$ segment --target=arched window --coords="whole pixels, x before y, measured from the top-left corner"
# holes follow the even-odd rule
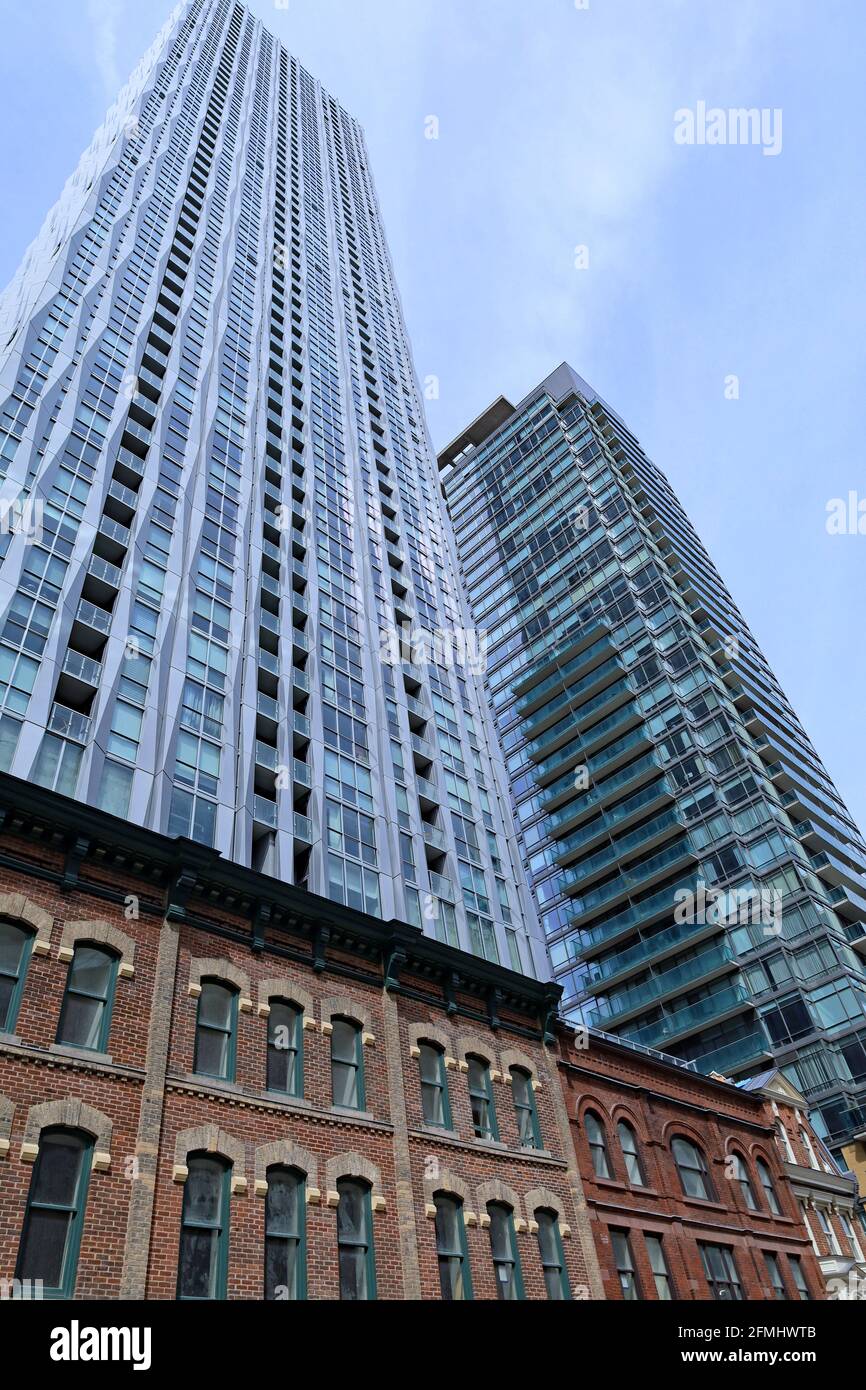
[[[303,1067],[302,1050],[303,1022],[302,1011],[292,1004],[282,1000],[273,1000],[270,1004],[270,1013],[268,1017],[267,1054],[267,1089],[282,1094],[297,1097],[303,1095]]]
[[[337,1214],[340,1296],[341,1300],[356,1301],[376,1299],[375,1263],[373,1250],[371,1196],[369,1186],[354,1179],[344,1179],[337,1182],[339,1198]]]
[[[88,943],[76,944],[68,974],[56,1042],[104,1053],[107,1049],[118,964],[118,957],[104,948]]]
[[[733,1153],[731,1157],[735,1180],[739,1185],[747,1208],[751,1211],[758,1211],[758,1204],[745,1161],[739,1153]]]
[[[427,1125],[451,1129],[452,1121],[443,1050],[429,1043],[423,1042],[419,1046],[420,1054],[419,1063],[423,1119]]]
[[[92,1138],[78,1131],[52,1127],[41,1132],[39,1150],[31,1181],[15,1276],[19,1280],[43,1280],[43,1294],[66,1298],[73,1297],[91,1162]]]
[[[759,1157],[756,1160],[756,1166],[769,1209],[773,1215],[781,1215],[781,1208],[773,1182],[769,1166],[763,1158]]]
[[[520,1144],[524,1147],[538,1149],[542,1147],[539,1123],[531,1075],[525,1069],[515,1066],[510,1069],[513,1096]]]
[[[194,1071],[199,1074],[233,1082],[235,1075],[238,995],[236,989],[216,980],[204,980],[198,1004],[195,1049]]]
[[[436,1209],[435,1228],[440,1284],[443,1301],[464,1301],[472,1298],[472,1288],[466,1240],[462,1201],[448,1194],[436,1194],[433,1201]]]
[[[304,1175],[293,1169],[276,1166],[267,1169],[267,1191],[265,1209],[265,1300],[304,1300],[306,1295],[305,1182]]]
[[[490,1242],[499,1300],[514,1301],[525,1298],[511,1207],[496,1203],[488,1203],[487,1212],[490,1219]]]
[[[11,1032],[15,1027],[33,942],[33,932],[12,922],[0,922],[0,1033]]]
[[[467,1057],[468,1069],[468,1086],[473,1124],[476,1137],[498,1140],[499,1136],[488,1063],[481,1057],[471,1055]]]
[[[231,1166],[225,1159],[211,1155],[190,1155],[184,1193],[178,1273],[177,1298],[183,1300],[222,1300],[226,1298],[228,1252],[230,1184]]]
[[[554,1212],[544,1209],[540,1209],[535,1212],[535,1220],[538,1227],[538,1240],[540,1256],[548,1298],[559,1301],[568,1300],[571,1296],[566,1272],[564,1255],[557,1216]]]
[[[617,1131],[624,1160],[627,1175],[629,1182],[632,1186],[645,1186],[646,1182],[641,1161],[636,1133],[628,1122],[622,1120],[618,1122]]]
[[[712,1200],[713,1195],[708,1170],[703,1152],[689,1140],[682,1137],[673,1139],[672,1148],[684,1194],[690,1197]]]
[[[611,1179],[613,1175],[610,1164],[604,1127],[598,1116],[592,1111],[587,1111],[584,1118],[584,1124],[591,1155],[595,1176],[600,1178]]]
[[[355,1021],[344,1018],[334,1018],[331,1040],[332,1105],[349,1109],[364,1110],[365,1102],[361,1028]]]

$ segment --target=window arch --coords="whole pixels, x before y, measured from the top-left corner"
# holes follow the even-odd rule
[[[452,1128],[452,1119],[446,1069],[443,1049],[438,1045],[422,1039],[419,1044],[419,1067],[423,1120],[428,1125],[448,1129]]]
[[[490,1243],[499,1299],[507,1301],[522,1300],[525,1296],[522,1275],[517,1247],[512,1207],[491,1201],[487,1206],[487,1212],[490,1222]]]
[[[371,1190],[369,1184],[352,1178],[337,1181],[339,1200],[337,1211],[337,1224],[340,1294],[341,1300],[351,1301],[374,1300],[376,1296],[375,1261],[373,1243]]]
[[[69,967],[57,1035],[56,1042],[98,1052],[107,1051],[119,959],[115,952],[87,941],[76,944]]]
[[[41,1131],[38,1154],[30,1186],[16,1269],[16,1278],[20,1280],[43,1280],[43,1294],[70,1299],[74,1293],[79,1251],[84,1219],[93,1146],[92,1137],[81,1131],[60,1127],[52,1127]]]
[[[270,1011],[268,1017],[266,1084],[267,1090],[294,1097],[303,1096],[303,1011],[294,1003],[284,999],[272,999],[270,1003]]]
[[[332,1105],[362,1111],[365,1106],[365,1084],[363,1062],[361,1024],[350,1018],[339,1016],[332,1019],[331,1050]]]
[[[463,1199],[450,1193],[439,1192],[434,1195],[436,1245],[442,1298],[446,1301],[463,1301],[472,1299],[473,1295],[465,1231]]]
[[[678,1135],[672,1142],[672,1152],[685,1196],[708,1200],[713,1200],[714,1194],[706,1161],[702,1150],[690,1140]]]
[[[514,1105],[517,1122],[519,1141],[522,1147],[537,1149],[542,1147],[539,1122],[531,1073],[521,1066],[511,1066],[510,1072]]]
[[[613,1174],[609,1157],[605,1128],[599,1116],[593,1110],[588,1110],[584,1116],[584,1126],[590,1151],[595,1177],[612,1180]]]
[[[189,1156],[184,1191],[178,1274],[177,1295],[178,1300],[225,1300],[227,1284],[231,1164],[220,1156],[200,1153]]]
[[[733,1176],[740,1188],[747,1209],[751,1211],[757,1211],[759,1206],[746,1162],[739,1152],[731,1152],[729,1161],[733,1169]]]
[[[306,1192],[306,1176],[297,1169],[275,1164],[267,1170],[267,1189],[265,1209],[265,1299],[281,1301],[307,1299],[305,1214]]]
[[[765,1159],[759,1156],[756,1160],[756,1165],[763,1190],[770,1212],[774,1215],[781,1215],[782,1213],[769,1166]]]
[[[0,921],[0,1033],[12,1032],[15,1026],[22,996],[35,933],[29,928],[13,922]]]
[[[238,992],[236,988],[217,978],[202,980],[197,1012],[194,1067],[195,1073],[233,1082],[235,1076],[238,1003]]]
[[[636,1133],[632,1125],[624,1120],[620,1120],[617,1125],[617,1132],[624,1161],[628,1180],[631,1185],[642,1187],[646,1186],[646,1180]]]
[[[466,1059],[468,1067],[468,1087],[473,1125],[476,1137],[499,1141],[499,1135],[489,1065],[486,1059],[476,1054],[469,1054]]]
[[[557,1301],[569,1300],[571,1296],[557,1214],[549,1209],[538,1209],[535,1213],[535,1220],[538,1227],[538,1241],[540,1257],[548,1298]]]

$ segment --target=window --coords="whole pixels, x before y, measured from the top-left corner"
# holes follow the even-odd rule
[[[672,1281],[664,1250],[662,1238],[652,1234],[646,1234],[645,1239],[650,1265],[652,1270],[658,1299],[664,1301],[671,1301],[673,1297],[673,1288]]]
[[[821,1228],[827,1240],[831,1252],[836,1255],[841,1255],[841,1247],[835,1230],[830,1221],[827,1210],[823,1207],[815,1207]]]
[[[804,1275],[800,1258],[789,1254],[789,1263],[794,1283],[798,1293],[799,1299],[803,1301],[811,1301],[811,1296]]]
[[[419,1064],[423,1120],[428,1125],[451,1129],[452,1121],[444,1060],[442,1050],[427,1043],[421,1043]]]
[[[221,1300],[226,1298],[230,1182],[231,1166],[221,1158],[200,1154],[190,1156],[184,1191],[177,1292],[178,1300]]]
[[[705,1158],[701,1150],[689,1140],[680,1137],[673,1139],[672,1150],[685,1196],[711,1200],[713,1196]]]
[[[223,1080],[234,1080],[235,1072],[237,1010],[237,990],[214,980],[203,981],[198,1007],[195,1047],[194,1072]]]
[[[100,1052],[107,1048],[118,962],[115,956],[102,948],[86,944],[76,945],[69,969],[56,1042]]]
[[[743,1299],[743,1293],[739,1280],[733,1252],[730,1248],[712,1244],[699,1243],[704,1272],[713,1298],[722,1301]]]
[[[524,1299],[524,1292],[515,1235],[512,1211],[510,1207],[490,1202],[486,1208],[490,1219],[490,1242],[499,1299],[508,1301]]]
[[[627,1231],[612,1230],[610,1233],[615,1262],[623,1299],[627,1301],[638,1301],[641,1297],[640,1289],[635,1268],[629,1235]]]
[[[763,1158],[757,1157],[756,1165],[769,1209],[775,1215],[781,1215],[781,1209],[768,1164]]]
[[[739,1184],[747,1209],[751,1211],[758,1211],[758,1204],[745,1161],[740,1154],[734,1153],[730,1156],[734,1170],[734,1179]]]
[[[437,1193],[433,1199],[436,1210],[435,1225],[436,1242],[441,1292],[444,1301],[464,1301],[472,1298],[471,1280],[465,1234],[462,1202],[455,1198]]]
[[[355,1301],[376,1299],[375,1271],[372,1237],[371,1201],[369,1187],[354,1180],[340,1180],[337,1184],[339,1203],[337,1210],[340,1299]]]
[[[79,745],[50,734],[45,734],[31,775],[34,783],[67,796],[74,796],[77,783],[80,765],[84,749]]]
[[[13,1031],[15,1025],[23,991],[33,940],[33,932],[8,922],[0,922],[0,1033]]]
[[[476,1137],[498,1140],[499,1136],[492,1093],[491,1082],[488,1064],[483,1058],[470,1055],[467,1059],[469,1069],[468,1074],[468,1085],[473,1123]]]
[[[522,1147],[538,1149],[542,1148],[540,1130],[531,1075],[520,1067],[512,1067],[510,1073],[512,1081],[512,1091],[517,1122],[519,1141]]]
[[[635,1132],[631,1125],[624,1121],[620,1121],[617,1126],[617,1131],[622,1151],[629,1183],[634,1186],[645,1186],[646,1184],[641,1162],[637,1139]]]
[[[771,1252],[765,1251],[764,1255],[769,1281],[773,1291],[774,1299],[781,1300],[786,1300],[786,1291],[777,1256]]]
[[[540,1258],[549,1299],[559,1301],[569,1300],[571,1296],[565,1266],[564,1255],[557,1216],[549,1210],[540,1209],[535,1212],[535,1219],[538,1226],[538,1239]]]
[[[612,1179],[612,1172],[608,1155],[605,1131],[601,1121],[594,1112],[588,1111],[585,1116],[584,1123],[592,1160],[593,1168],[596,1177],[607,1179]]]
[[[40,1134],[39,1151],[31,1182],[15,1277],[21,1280],[43,1280],[43,1294],[51,1297],[72,1298],[74,1290],[90,1168],[92,1142],[88,1135],[64,1129],[46,1129]]]
[[[344,1018],[334,1018],[331,1047],[332,1104],[344,1108],[362,1110],[365,1106],[361,1029],[355,1022]]]
[[[295,1097],[303,1095],[302,1034],[302,1013],[296,1006],[281,1000],[271,1000],[268,1020],[266,1089]]]
[[[306,1199],[304,1175],[292,1169],[274,1166],[267,1170],[267,1189],[265,1219],[265,1299],[282,1301],[306,1299],[305,1204]]]

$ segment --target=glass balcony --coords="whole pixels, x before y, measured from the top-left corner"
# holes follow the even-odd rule
[[[310,690],[310,685],[309,678],[307,674],[296,669],[293,669],[291,675],[291,681],[293,689],[305,694],[309,694]]]
[[[293,818],[293,828],[295,840],[310,846],[313,842],[313,828],[311,819],[299,813],[295,812]]]
[[[632,832],[623,836],[580,862],[569,873],[564,874],[558,885],[561,891],[567,893],[578,889],[588,876],[618,861],[631,850],[638,848],[647,841],[669,829],[680,830],[684,829],[674,811],[668,810],[646,822]]]
[[[81,743],[86,743],[89,739],[91,722],[89,716],[54,702],[51,710],[48,723],[49,730],[60,735]]]
[[[108,491],[108,495],[115,500],[132,510],[136,509],[138,501],[138,494],[132,489],[126,486],[114,478],[110,484]]]
[[[66,653],[62,667],[64,674],[97,688],[101,680],[102,670],[101,663],[81,653],[70,649]]]
[[[261,627],[275,635],[280,635],[280,622],[278,617],[266,609],[261,608],[259,618],[259,623]]]
[[[584,735],[559,749],[554,755],[536,764],[534,771],[535,778],[539,780],[556,773],[561,765],[569,759],[587,751],[610,733],[614,733],[628,722],[640,717],[637,707],[632,703],[628,703],[594,726]]]
[[[276,829],[278,817],[277,803],[259,795],[254,795],[254,819],[261,824],[271,829]]]
[[[633,694],[630,683],[622,679],[609,686],[598,696],[576,709],[570,709],[564,717],[546,729],[543,733],[526,745],[525,751],[528,757],[533,758],[543,755],[548,746],[560,737],[579,728],[585,720],[605,707],[618,696]]]
[[[713,1072],[725,1075],[727,1071],[753,1064],[763,1058],[770,1058],[773,1054],[765,1034],[760,1030],[752,1031],[740,1038],[715,1050],[703,1054],[694,1060],[694,1064],[701,1073],[707,1075]]]
[[[547,691],[555,689],[569,676],[578,672],[602,652],[611,648],[609,637],[605,629],[598,623],[585,634],[588,638],[595,629],[600,633],[599,639],[583,649],[580,653],[530,689],[528,685],[534,679],[534,673],[530,672],[520,679],[515,688],[519,696],[517,703],[517,712],[522,712],[530,706]],[[547,657],[538,664],[538,669],[543,669],[550,663]]]
[[[644,808],[653,804],[663,797],[673,796],[666,779],[662,778],[651,783],[611,810],[603,813],[552,846],[554,856],[561,861],[598,837],[615,829],[617,825],[637,814]]]
[[[262,692],[257,692],[257,712],[264,717],[274,722],[278,722],[280,717],[280,713],[278,701],[272,697]]]
[[[661,771],[661,764],[654,753],[649,753],[644,757],[639,759],[594,788],[577,795],[574,800],[561,808],[548,814],[547,827],[553,834],[559,826],[566,824],[578,814],[587,812],[638,778],[648,773]],[[664,789],[669,790],[667,782]]]
[[[293,733],[302,739],[308,740],[311,735],[311,727],[309,718],[305,715],[297,711],[293,711],[292,718],[292,727]]]
[[[436,873],[430,872],[429,876],[431,892],[436,896],[445,901],[452,904],[456,901],[453,883],[448,879]]]
[[[278,656],[260,647],[257,649],[257,663],[259,668],[278,678],[280,674],[280,665]]]
[[[306,634],[294,626],[292,634],[293,647],[301,654],[305,655],[309,653],[310,647],[309,639]]]
[[[255,760],[257,765],[272,771],[276,771],[277,763],[277,749],[265,743],[260,740],[256,740],[255,749]]]
[[[81,599],[76,612],[76,620],[102,634],[107,634],[111,628],[112,614],[87,600]]]
[[[594,795],[596,799],[607,796],[613,788],[612,778],[605,778],[605,768],[617,760],[651,741],[644,729],[640,728],[628,734],[621,739],[605,748],[601,753],[586,760],[586,765],[596,785],[594,791],[583,795]],[[575,781],[573,769],[561,778],[545,787],[541,804],[543,808],[552,803],[565,793],[575,791]],[[629,776],[633,775],[635,765],[631,765],[627,770]],[[598,784],[602,781],[606,784],[602,787]]]
[[[310,767],[305,763],[296,757],[293,761],[293,781],[295,785],[307,789],[311,787],[312,783]]]
[[[122,579],[122,569],[98,556],[92,554],[88,564],[88,573],[98,580],[116,589],[120,590]]]
[[[698,1002],[678,1010],[654,1022],[634,1030],[626,1030],[626,1037],[647,1046],[657,1047],[680,1036],[689,1031],[710,1025],[726,1015],[752,1006],[752,999],[744,985],[729,986]]]
[[[631,988],[618,992],[615,998],[600,1000],[587,1016],[588,1025],[603,1027],[627,1014],[645,1007],[668,994],[705,978],[736,963],[732,949],[725,943],[710,948],[678,966],[658,974]]]
[[[652,857],[623,871],[614,879],[573,900],[578,911],[575,915],[575,921],[580,914],[588,912],[618,897],[621,893],[639,889],[646,881],[686,857],[697,857],[687,838],[683,838]],[[671,898],[671,910],[675,906]]]
[[[422,832],[424,843],[442,852],[446,852],[448,847],[448,843],[445,831],[438,827],[426,824],[422,824]]]
[[[681,890],[696,891],[697,881],[695,874],[691,874],[656,892],[620,912],[593,925],[581,929],[581,940],[583,951],[588,950],[622,934],[626,930],[645,925],[661,914],[668,912],[672,915],[675,907],[675,894]],[[579,926],[579,921],[573,924]]]
[[[535,729],[560,707],[571,704],[576,699],[608,676],[622,675],[623,666],[617,657],[611,659],[594,668],[590,674],[579,681],[568,684],[568,688],[551,700],[524,722],[524,733],[527,738],[533,738]],[[606,689],[598,699],[606,699],[608,694]],[[517,701],[518,712],[523,701]],[[538,693],[533,691],[533,701]]]

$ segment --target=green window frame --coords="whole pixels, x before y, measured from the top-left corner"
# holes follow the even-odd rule
[[[206,1153],[194,1153],[188,1157],[188,1173],[185,1179],[178,1265],[177,1299],[183,1301],[224,1301],[227,1295],[230,1197],[232,1165],[226,1159]]]
[[[793,1255],[788,1256],[790,1269],[800,1301],[811,1301],[811,1295],[805,1277],[800,1257]]]
[[[198,1001],[193,1069],[196,1074],[234,1082],[236,1067],[238,992],[236,988],[218,979],[206,979],[201,982],[201,993]]]
[[[265,1208],[265,1263],[264,1267],[265,1299],[276,1301],[304,1301],[307,1297],[306,1196],[306,1176],[298,1170],[276,1164],[267,1170],[267,1190]]]
[[[303,1010],[291,1001],[282,999],[270,1000],[270,1012],[268,1016],[266,1080],[266,1090],[294,1097],[303,1097],[304,1086],[303,1071]]]
[[[23,1281],[42,1280],[42,1293],[45,1298],[68,1299],[73,1297],[85,1214],[93,1145],[93,1137],[76,1130],[54,1127],[41,1131],[39,1150],[31,1180],[15,1272],[16,1279]]]
[[[764,1251],[763,1253],[769,1281],[773,1291],[773,1295],[776,1300],[787,1300],[787,1295],[778,1256],[774,1252]]]
[[[433,1199],[436,1210],[435,1223],[436,1245],[441,1294],[444,1301],[472,1301],[473,1294],[462,1199],[447,1193],[436,1193]]]
[[[419,1045],[419,1069],[423,1119],[425,1124],[439,1128],[452,1129],[452,1116],[443,1049],[422,1041]]]
[[[645,1233],[645,1241],[658,1299],[662,1301],[674,1301],[674,1286],[664,1246],[664,1240],[659,1236],[653,1233]]]
[[[477,1138],[499,1140],[499,1133],[492,1088],[489,1065],[487,1061],[479,1056],[467,1055],[468,1071],[467,1080],[474,1131]]]
[[[524,1068],[513,1066],[510,1070],[513,1100],[517,1122],[519,1142],[523,1148],[542,1149],[540,1128],[531,1074]]]
[[[625,1230],[610,1229],[610,1233],[617,1274],[623,1301],[640,1301],[642,1296],[640,1285],[635,1264],[629,1232]]]
[[[69,966],[57,1034],[55,1042],[102,1054],[107,1051],[119,961],[116,954],[100,946],[85,941],[77,943]]]
[[[362,1028],[356,1021],[345,1017],[336,1017],[332,1021],[331,1056],[332,1105],[340,1108],[362,1111],[365,1107],[365,1084],[363,1058]]]
[[[690,1140],[680,1136],[672,1140],[672,1151],[683,1191],[685,1196],[702,1200],[713,1200],[715,1196],[703,1151]]]
[[[704,1271],[713,1299],[719,1301],[742,1301],[744,1297],[733,1249],[727,1246],[698,1242]]]
[[[606,1132],[602,1121],[594,1111],[587,1111],[584,1116],[584,1127],[590,1152],[594,1174],[598,1178],[611,1180],[613,1177],[608,1150]]]
[[[770,1212],[774,1215],[778,1216],[782,1215],[782,1211],[769,1166],[765,1159],[757,1157],[755,1161],[761,1183]]]
[[[620,1120],[617,1125],[617,1132],[623,1157],[627,1177],[631,1186],[638,1187],[646,1187],[646,1179],[641,1158],[639,1145],[636,1133],[632,1125],[626,1121]]]
[[[749,1172],[744,1158],[735,1151],[731,1156],[734,1162],[735,1178],[743,1195],[744,1201],[748,1210],[753,1212],[759,1210],[759,1206]]]
[[[555,1301],[567,1301],[571,1299],[571,1295],[557,1213],[547,1209],[538,1209],[535,1213],[535,1219],[538,1229],[537,1235],[540,1257],[548,1298]]]
[[[512,1207],[497,1203],[487,1203],[487,1212],[490,1222],[489,1228],[492,1260],[496,1279],[498,1299],[505,1301],[516,1301],[525,1299],[525,1293],[514,1225]]]
[[[336,1183],[339,1200],[337,1211],[337,1230],[340,1296],[341,1301],[371,1301],[377,1298],[374,1246],[373,1241],[371,1191],[369,1185],[353,1179],[341,1179]]]
[[[23,994],[34,938],[33,931],[14,922],[0,921],[0,1033],[10,1033],[14,1030]]]

